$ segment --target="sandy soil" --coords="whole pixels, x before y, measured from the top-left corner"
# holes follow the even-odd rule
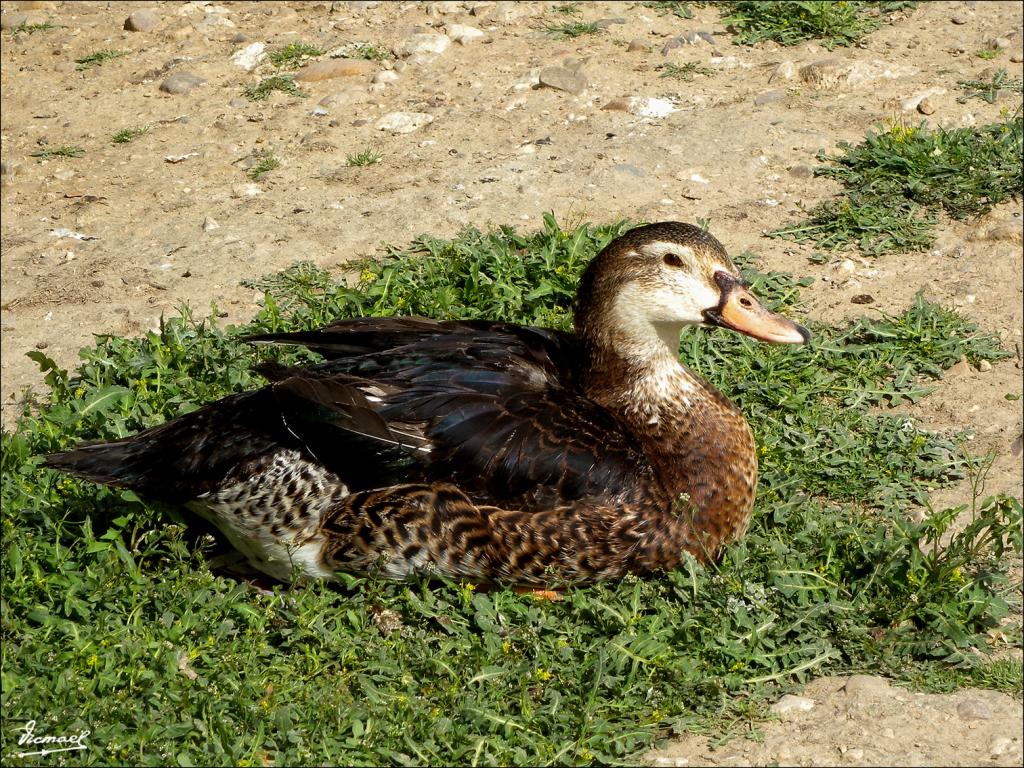
[[[944,222],[936,246],[926,254],[812,264],[811,249],[762,236],[837,190],[831,182],[809,176],[817,150],[857,141],[875,124],[896,118],[950,127],[989,123],[1019,105],[1019,97],[957,103],[958,82],[1001,66],[1020,79],[1022,6],[1019,2],[926,3],[851,49],[735,47],[713,8],[697,8],[689,21],[631,3],[588,3],[580,7],[585,21],[602,21],[604,32],[562,41],[545,30],[568,19],[547,3],[133,3],[4,2],[2,45],[2,405],[4,426],[12,427],[23,388],[42,389],[41,375],[24,353],[37,348],[69,367],[94,333],[138,334],[185,301],[202,313],[215,302],[224,322],[245,321],[255,312],[259,297],[238,282],[306,259],[338,272],[354,257],[375,253],[382,243],[405,244],[421,232],[450,237],[465,225],[537,228],[546,210],[561,220],[711,220],[711,230],[732,250],[760,253],[765,267],[814,276],[801,313],[831,323],[865,313],[900,312],[917,292],[962,310],[1001,339],[1014,356],[982,372],[961,364],[911,413],[930,429],[970,429],[978,453],[996,453],[985,491],[1022,495],[1021,459],[1011,449],[1022,430],[1021,403],[1003,397],[1022,392],[1022,211],[1019,199],[972,223]],[[809,710],[796,709],[763,727],[760,740],[739,740],[713,751],[705,737],[684,739],[651,756],[659,764],[1021,764],[1021,702],[986,692],[927,698],[879,685],[856,697],[834,679],[808,685]],[[273,49],[298,40],[331,51],[358,41],[390,48],[464,36],[456,25],[472,26],[483,35],[346,76],[304,83],[305,100],[279,93],[258,104],[241,97],[243,88],[276,71],[266,62],[247,72],[231,57],[256,42]],[[394,112],[428,114],[430,122],[406,134],[380,128],[382,118]],[[245,175],[254,152],[269,148],[283,163],[255,185]],[[185,70],[206,81],[183,95],[159,90],[166,77]],[[711,71],[688,81],[661,77],[663,64],[692,62]],[[79,72],[74,61],[104,48],[128,54]],[[124,31],[125,18],[147,6],[156,17],[150,31]],[[36,159],[30,154],[66,144],[85,148],[83,157]],[[346,167],[346,156],[369,148],[383,154],[376,166]],[[146,125],[151,130],[127,145],[110,142],[115,130]],[[799,67],[827,58],[835,61],[816,82],[801,77]],[[935,495],[936,506],[965,503],[968,491],[964,486]],[[1009,46],[990,62],[974,55],[996,37]],[[698,30],[713,38],[672,47],[671,40]],[[26,22],[57,27],[13,36],[9,29]],[[579,93],[537,85],[541,76],[577,89]],[[914,109],[923,93],[934,110],[926,119]],[[871,305],[852,304],[852,296],[872,294]],[[985,706],[959,706],[972,696]]]

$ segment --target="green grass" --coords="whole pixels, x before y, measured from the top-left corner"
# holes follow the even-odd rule
[[[883,14],[916,6],[916,2],[867,2],[819,0],[807,0],[775,2],[758,1],[723,3],[724,23],[733,25],[737,32],[736,43],[752,45],[769,40],[784,46],[791,46],[810,40],[818,40],[827,49],[853,45],[881,25]]]
[[[25,33],[32,34],[36,32],[53,30],[59,27],[47,21],[42,23],[24,23],[10,29],[8,34],[12,37]]]
[[[856,246],[866,255],[927,250],[934,241],[934,229],[940,211],[958,220],[981,215],[1022,190],[1022,140],[1024,124],[1020,110],[1009,121],[980,127],[947,130],[908,126],[898,123],[869,134],[863,143],[853,146],[841,143],[842,155],[827,158],[828,165],[818,168],[816,174],[837,179],[845,186],[845,196],[826,201],[814,208],[806,221],[781,228],[770,234],[799,241],[813,241],[818,248],[832,250]]]
[[[1023,81],[1011,79],[1005,68],[999,68],[988,81],[978,80],[961,80],[956,83],[966,92],[956,100],[960,103],[965,103],[972,98],[977,98],[994,105],[1002,92],[1014,92],[1020,95]]]
[[[579,37],[585,35],[600,34],[606,31],[596,22],[592,22],[572,21],[548,25],[546,28],[547,32],[557,37],[568,39]]]
[[[29,156],[44,159],[51,159],[57,157],[75,158],[83,156],[85,152],[84,148],[73,145],[62,145],[52,149],[44,149],[30,154]]]
[[[142,126],[123,129],[113,134],[111,141],[116,144],[122,144],[129,143],[135,139],[149,132],[150,130],[149,126]]]
[[[259,83],[248,86],[243,90],[243,94],[252,101],[261,101],[267,99],[273,91],[280,91],[296,97],[304,98],[309,95],[296,85],[292,76],[274,76],[262,79]]]
[[[680,79],[684,81],[692,81],[696,75],[709,75],[713,71],[695,62],[688,62],[681,65],[669,63],[664,65],[659,77],[666,78]]]
[[[323,55],[323,49],[300,42],[286,44],[283,48],[271,52],[268,56],[270,63],[279,68],[293,68],[298,66],[308,59]]]
[[[125,56],[131,51],[108,49],[104,49],[75,60],[77,70],[84,70],[92,67],[101,65],[111,60]]]
[[[345,56],[348,58],[356,58],[374,61],[382,61],[391,58],[390,52],[384,47],[372,43],[362,42],[352,44],[345,49]]]
[[[577,15],[581,13],[580,4],[575,2],[574,2],[551,6],[550,11],[556,13],[570,15]]]
[[[254,181],[260,181],[266,174],[280,166],[280,160],[269,150],[261,150],[254,153],[253,157],[256,162],[247,172],[247,176]]]
[[[1000,55],[1001,51],[998,49],[984,49],[975,52],[975,56],[984,60],[994,60]]]
[[[28,407],[16,432],[2,434],[0,707],[11,724],[33,717],[48,734],[91,729],[89,751],[64,757],[67,764],[601,764],[629,762],[661,736],[691,728],[739,735],[782,693],[814,675],[868,671],[934,690],[969,683],[1020,694],[1020,662],[984,662],[1001,617],[1020,608],[1020,584],[1006,584],[1007,541],[1020,552],[1021,503],[1005,497],[969,498],[973,522],[943,550],[935,546],[958,510],[938,512],[922,523],[908,522],[907,509],[925,502],[928,490],[970,476],[979,491],[986,464],[965,454],[956,435],[925,431],[890,406],[916,401],[962,355],[973,362],[1006,357],[995,340],[957,314],[919,299],[903,313],[832,327],[811,323],[817,341],[804,348],[763,346],[729,332],[687,332],[681,345],[682,356],[741,406],[757,435],[762,475],[751,531],[713,568],[690,562],[668,574],[570,590],[560,603],[538,602],[504,588],[487,593],[462,583],[389,582],[352,577],[337,587],[310,583],[265,594],[210,570],[204,558],[219,550],[179,511],[41,469],[39,455],[89,439],[122,437],[227,394],[259,385],[250,366],[269,355],[290,363],[311,358],[304,350],[252,348],[238,341],[239,334],[313,327],[340,317],[399,314],[506,320],[566,328],[578,275],[592,255],[627,225],[580,226],[565,232],[548,216],[540,233],[465,231],[451,241],[422,236],[412,247],[363,264],[355,288],[306,263],[249,284],[265,292],[265,306],[248,326],[223,329],[184,310],[139,339],[100,335],[72,374],[33,350],[53,394]],[[755,291],[771,306],[800,316],[801,279],[757,271],[746,253],[738,259]],[[11,753],[13,728],[5,730],[4,755]],[[1020,634],[1010,626],[1007,644],[1020,646]]]
[[[383,157],[382,153],[374,150],[367,149],[355,154],[349,154],[346,158],[346,166],[353,167],[364,167],[378,163]]]
[[[677,0],[655,0],[641,3],[645,7],[653,9],[660,15],[665,15],[670,14],[683,19],[688,19],[693,18],[692,6],[702,6],[710,4],[705,2],[681,2]]]

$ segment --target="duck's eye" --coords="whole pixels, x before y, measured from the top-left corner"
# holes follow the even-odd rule
[[[683,263],[682,259],[677,254],[671,253],[667,253],[663,258],[664,263],[669,266],[674,267],[682,267]]]

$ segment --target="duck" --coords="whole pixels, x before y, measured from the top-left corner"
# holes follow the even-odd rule
[[[362,317],[334,322],[316,330],[245,337],[250,343],[303,345],[324,359],[301,368],[266,362],[257,368],[268,382],[259,389],[233,394],[123,440],[85,444],[44,458],[47,467],[188,509],[213,524],[253,568],[275,580],[336,579],[343,573],[401,579],[418,575],[541,590],[672,570],[687,553],[704,563],[716,559],[724,547],[743,536],[751,519],[757,484],[757,455],[753,434],[740,409],[679,359],[680,334],[688,325],[723,328],[769,343],[802,344],[811,340],[807,329],[759,302],[717,238],[695,225],[669,221],[639,226],[614,239],[591,260],[580,279],[571,332],[501,322],[427,319],[422,317]]]

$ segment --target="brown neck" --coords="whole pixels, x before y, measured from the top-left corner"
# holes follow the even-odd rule
[[[637,436],[665,494],[664,503],[674,506],[678,522],[672,523],[673,537],[680,539],[680,545],[700,555],[704,547],[693,537],[696,530],[708,539],[706,549],[715,550],[720,542],[736,539],[746,528],[753,505],[757,470],[756,452],[751,431],[740,411],[711,385],[677,361],[678,329],[671,349],[666,342],[671,338],[664,330],[660,338],[655,327],[653,334],[657,343],[648,338],[641,345],[636,338],[622,338],[621,331],[583,340],[589,354],[581,379],[588,396],[616,415]]]

